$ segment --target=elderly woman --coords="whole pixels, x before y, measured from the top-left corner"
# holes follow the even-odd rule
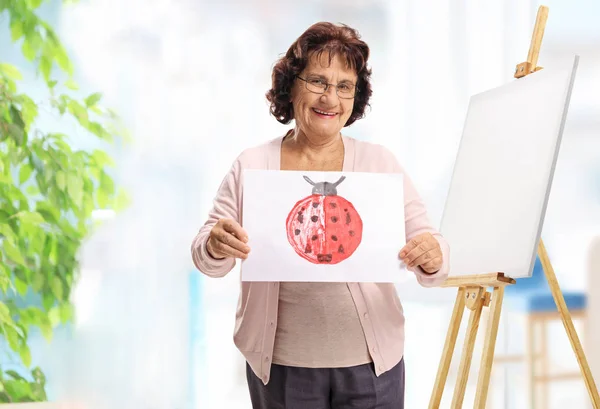
[[[242,228],[243,169],[404,173],[405,246],[398,249],[398,256],[416,276],[422,286],[435,286],[447,277],[449,251],[447,243],[430,223],[424,204],[408,176],[390,151],[379,145],[359,141],[342,134],[341,130],[363,117],[372,92],[368,65],[369,47],[351,27],[318,22],[301,35],[273,68],[272,87],[267,94],[271,112],[280,123],[287,124],[294,119],[294,128],[283,135],[241,152],[219,188],[207,221],[194,239],[191,250],[195,266],[208,277],[222,277],[232,270],[237,260],[253,256],[247,242],[250,232]],[[234,330],[234,342],[247,361],[247,379],[253,408],[321,409],[361,408],[396,409],[404,407],[404,319],[402,307],[393,284],[383,283],[334,283],[242,282]]]

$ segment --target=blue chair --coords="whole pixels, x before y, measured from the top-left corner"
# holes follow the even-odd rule
[[[547,337],[548,323],[562,320],[545,276],[541,261],[538,255],[535,262],[531,278],[517,279],[516,284],[505,287],[504,309],[506,313],[516,312],[525,316],[527,324],[527,349],[524,356],[511,355],[503,356],[496,355],[495,363],[503,363],[525,361],[528,369],[530,404],[530,409],[548,409],[549,384],[555,381],[568,380],[581,378],[580,372],[558,373],[548,373],[549,352]],[[563,292],[565,302],[572,318],[584,320],[586,311],[586,294],[582,292]],[[541,388],[543,393],[538,397],[538,388]]]

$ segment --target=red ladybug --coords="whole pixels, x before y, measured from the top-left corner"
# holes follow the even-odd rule
[[[305,175],[305,180],[314,187],[311,195],[297,202],[287,217],[286,226],[288,240],[298,255],[315,264],[336,264],[350,257],[358,247],[361,241],[363,224],[360,216],[352,204],[344,198],[337,195],[337,187],[346,177],[342,176],[336,183],[324,182],[315,183]]]

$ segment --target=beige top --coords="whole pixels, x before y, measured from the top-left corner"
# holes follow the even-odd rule
[[[299,283],[281,282],[279,296],[277,326],[275,337],[273,356],[273,363],[283,365],[316,368],[348,367],[372,362],[363,330],[351,293],[346,283]]]

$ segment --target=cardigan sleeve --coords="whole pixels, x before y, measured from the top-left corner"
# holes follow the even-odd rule
[[[209,236],[211,230],[218,221],[223,218],[232,219],[240,223],[241,191],[241,167],[240,158],[238,157],[222,181],[213,202],[213,206],[209,212],[207,220],[193,239],[191,247],[192,260],[197,269],[209,277],[222,277],[229,273],[236,265],[236,258],[215,259],[208,252],[206,246]]]
[[[436,272],[431,274],[427,273],[419,267],[407,268],[414,273],[419,283],[425,287],[432,287],[437,286],[443,282],[448,277],[449,271],[449,263],[450,251],[448,243],[437,229],[430,222],[426,207],[411,179],[405,170],[398,162],[393,154],[388,151],[389,159],[391,161],[394,172],[403,173],[404,187],[405,236],[406,242],[419,235],[425,233],[431,233],[440,245],[443,257],[443,262],[441,268]]]

